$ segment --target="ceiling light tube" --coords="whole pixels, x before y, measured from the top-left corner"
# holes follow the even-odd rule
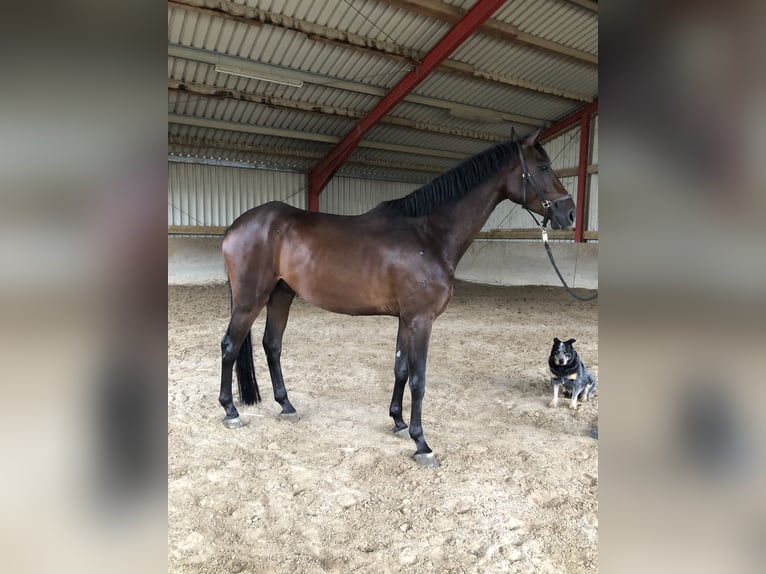
[[[216,72],[252,79],[284,85],[299,88],[303,86],[304,82],[300,80],[296,80],[269,74],[264,74],[241,67],[225,64],[216,64],[214,68]]]

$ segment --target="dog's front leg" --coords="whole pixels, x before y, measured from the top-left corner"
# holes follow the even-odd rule
[[[556,379],[551,379],[551,383],[553,390],[553,397],[549,404],[550,408],[556,407],[558,403],[558,398],[559,384]]]
[[[573,385],[572,395],[569,406],[570,410],[576,411],[577,409],[578,396],[583,393],[583,388],[577,385]]]

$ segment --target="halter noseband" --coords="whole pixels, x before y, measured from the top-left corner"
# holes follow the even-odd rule
[[[552,213],[552,209],[555,204],[568,199],[572,199],[572,195],[568,193],[566,195],[550,200],[546,199],[543,192],[533,178],[528,170],[520,142],[516,141],[515,144],[517,148],[520,163],[522,172],[522,207],[528,212],[535,222],[540,228],[545,229]],[[540,201],[544,211],[544,215],[542,223],[538,222],[534,215],[529,209],[526,204],[526,190],[528,183],[537,195]]]

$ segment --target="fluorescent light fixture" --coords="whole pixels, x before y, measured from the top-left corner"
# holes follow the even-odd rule
[[[303,81],[279,76],[268,73],[259,73],[246,68],[233,65],[223,64],[216,64],[214,68],[216,72],[269,82],[299,88],[303,86]]]

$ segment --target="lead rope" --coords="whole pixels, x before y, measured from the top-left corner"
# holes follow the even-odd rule
[[[564,288],[571,296],[580,301],[586,302],[596,299],[598,295],[598,293],[588,297],[582,297],[575,293],[567,284],[558,268],[553,256],[549,243],[547,231],[545,226],[547,223],[547,214],[545,217],[542,224],[541,224],[530,210],[525,207],[524,208],[532,218],[542,233],[542,240],[549,259]],[[524,179],[523,188],[525,188],[526,179],[525,181]]]
[[[564,288],[571,296],[580,301],[587,302],[596,299],[598,295],[597,292],[591,296],[587,297],[582,297],[578,295],[567,285],[555,262],[548,240],[547,231],[544,227],[540,227],[542,234],[543,243],[549,259]]]

